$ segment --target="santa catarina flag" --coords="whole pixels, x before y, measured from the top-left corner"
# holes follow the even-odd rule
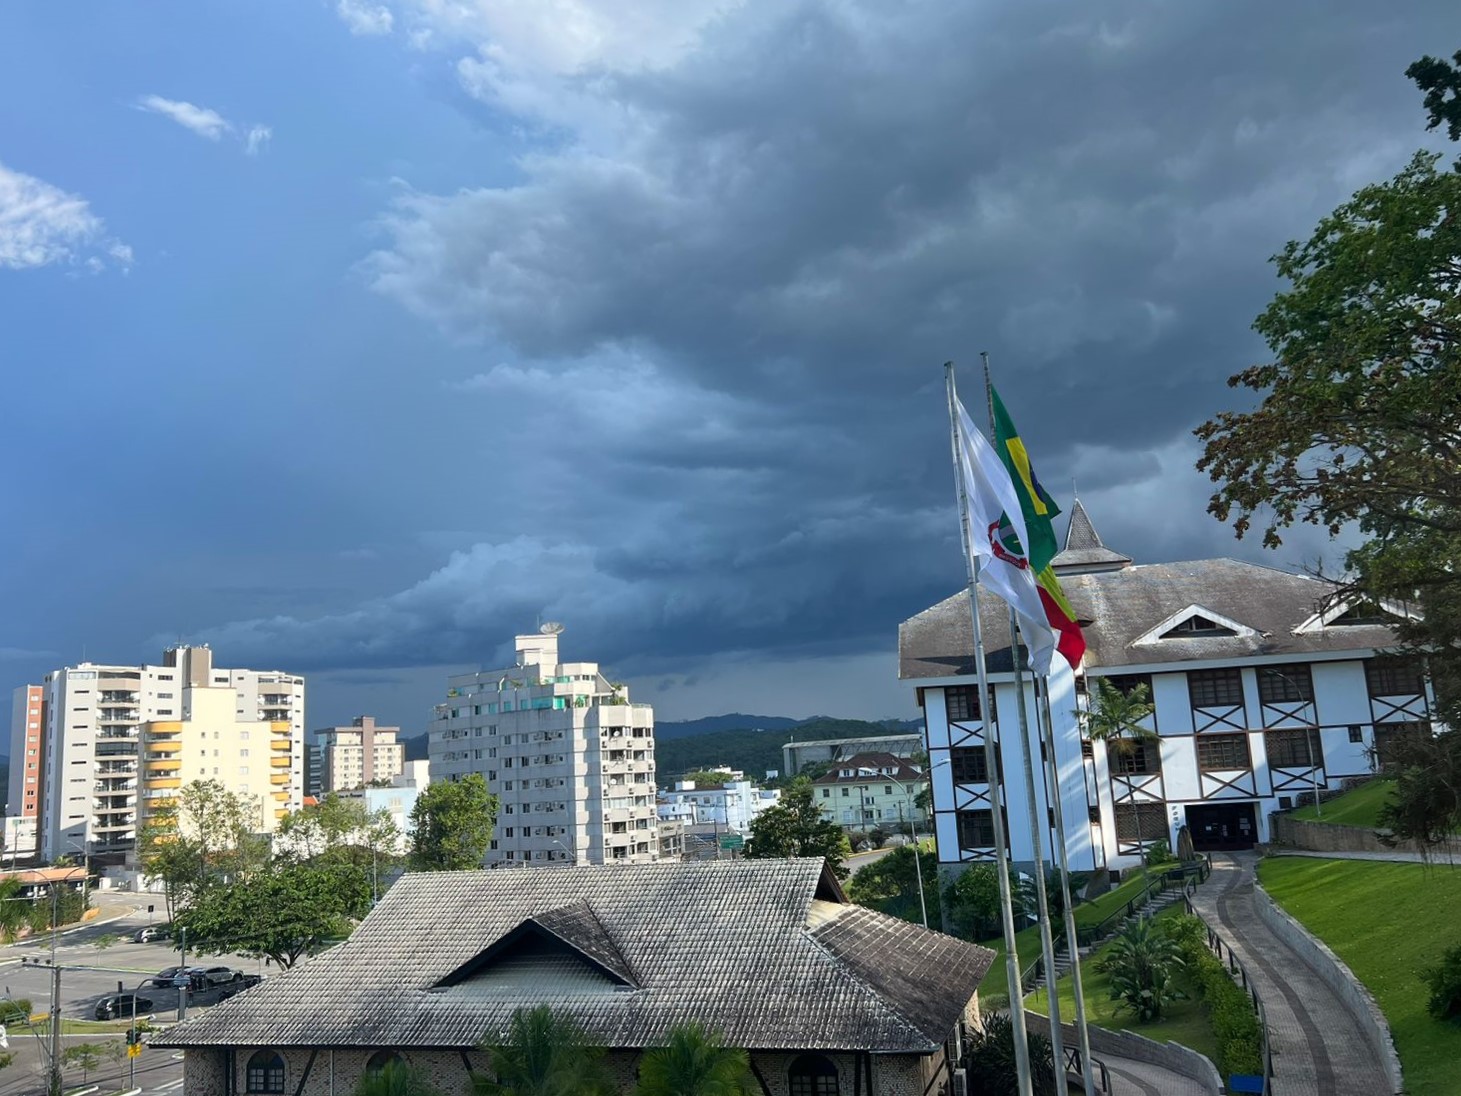
[[[1037,478],[1027,452],[997,392],[990,388],[995,420],[995,448],[1008,473],[1017,495],[1029,538],[1029,556],[1047,621],[1057,637],[1056,647],[1072,668],[1077,667],[1087,647],[1073,609],[1065,596],[1050,564],[1059,549],[1052,518],[1062,512]]]
[[[1025,551],[1026,527],[1015,486],[991,445],[973,425],[962,405],[956,401],[960,469],[968,507],[969,547],[977,565],[980,583],[1012,606],[1028,651],[1029,665],[1036,674],[1048,675],[1055,649],[1055,636],[1047,621],[1047,614]]]

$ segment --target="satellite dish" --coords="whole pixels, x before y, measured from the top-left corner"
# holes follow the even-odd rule
[[[557,635],[564,631],[564,625],[558,622],[549,621],[540,625],[539,630],[541,634],[548,635]]]

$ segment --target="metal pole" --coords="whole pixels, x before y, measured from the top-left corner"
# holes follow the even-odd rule
[[[910,821],[910,827],[913,839],[914,856],[922,923],[924,928],[929,928],[923,878],[921,870],[921,850],[916,829],[916,823]],[[898,805],[900,824],[900,830],[903,822],[903,805],[900,801]]]
[[[971,550],[967,492],[962,469],[953,362],[945,363],[946,383],[952,430],[951,446],[960,511],[962,541],[967,568],[968,590],[986,764],[989,780],[991,816],[996,855],[996,866],[1001,898],[1001,916],[1006,953],[1006,974],[1010,997],[1010,1014],[1019,1096],[1033,1096],[1027,1031],[1020,982],[1002,804],[1002,780],[998,765],[991,700],[977,597],[978,563]]]
[[[50,1026],[50,1096],[61,1096],[63,1085],[60,1043],[61,1025],[60,1009],[61,991],[61,969],[55,965],[53,939],[52,958],[52,981]]]
[[[137,1043],[137,1030],[136,1019],[137,997],[135,988],[132,994],[131,1037],[128,1056],[129,1068],[129,1080],[128,1085],[129,1089],[135,1088],[135,1074],[136,1052],[132,1049]]]
[[[1085,1096],[1095,1096],[1095,1083],[1088,1025],[1083,994],[1083,983],[1076,923],[1074,916],[1070,882],[1069,855],[1064,824],[1058,762],[1056,756],[1048,677],[1040,694],[1040,704],[1037,711],[1046,745],[1046,764],[1051,789],[1056,831],[1055,844],[1063,904],[1063,919],[1071,965],[1076,1029],[1081,1058],[1081,1074]]]

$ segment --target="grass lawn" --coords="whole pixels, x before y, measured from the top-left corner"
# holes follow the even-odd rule
[[[1166,1007],[1164,1017],[1159,1022],[1143,1024],[1137,1022],[1131,1013],[1110,997],[1110,982],[1108,976],[1095,970],[1095,964],[1110,945],[1085,958],[1082,964],[1083,986],[1088,1022],[1110,1030],[1128,1030],[1159,1042],[1174,1041],[1195,1050],[1216,1061],[1217,1042],[1203,1006],[1195,990],[1184,986],[1188,998],[1170,1002]],[[1057,982],[1062,1022],[1073,1022],[1075,1017],[1073,982],[1069,974]],[[1026,998],[1027,1008],[1048,1015],[1048,996],[1043,988]],[[1173,906],[1157,916],[1164,917],[1174,913]]]
[[[1377,778],[1355,789],[1322,804],[1322,816],[1317,815],[1315,806],[1311,805],[1293,811],[1291,816],[1298,820],[1370,828],[1379,826],[1378,814],[1381,807],[1387,800],[1395,784],[1390,780]]]
[[[1258,877],[1272,897],[1338,954],[1375,997],[1389,1022],[1409,1093],[1456,1092],[1455,1063],[1461,1059],[1461,1026],[1433,1020],[1426,1011],[1427,991],[1418,971],[1438,960],[1444,950],[1458,943],[1457,919],[1461,906],[1461,869],[1441,862],[1432,867],[1415,864],[1285,857],[1261,860]]]

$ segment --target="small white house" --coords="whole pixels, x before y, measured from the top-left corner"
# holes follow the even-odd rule
[[[660,793],[657,802],[657,812],[660,819],[679,821],[689,825],[700,823],[716,823],[730,830],[743,833],[747,831],[755,817],[780,800],[780,790],[759,788],[740,773],[727,771],[727,781],[718,785],[698,785],[693,781],[678,781],[672,790]]]

